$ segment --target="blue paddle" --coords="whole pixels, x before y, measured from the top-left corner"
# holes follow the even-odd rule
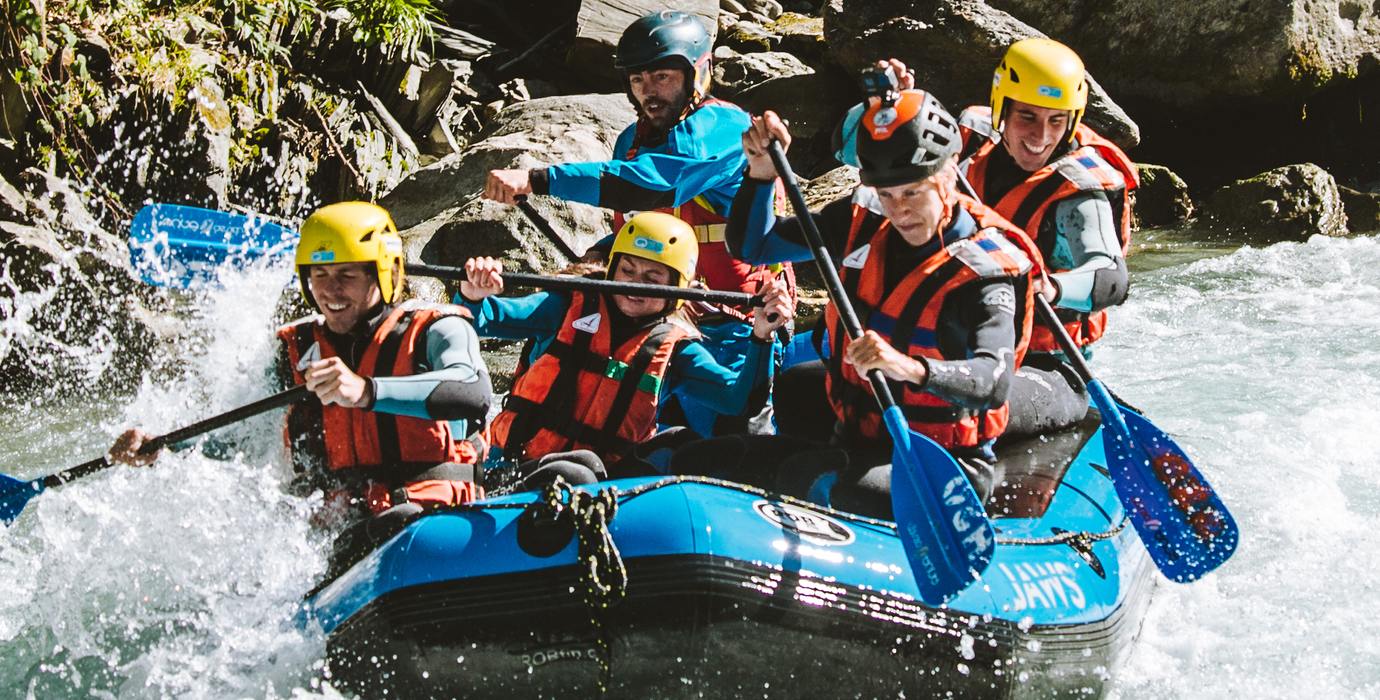
[[[1102,419],[1104,448],[1116,493],[1157,566],[1167,578],[1177,582],[1192,582],[1218,567],[1232,555],[1239,541],[1238,526],[1222,501],[1176,442],[1147,419],[1132,411],[1122,410],[1100,380],[1096,379],[1049,303],[1041,295],[1035,295],[1041,320],[1052,330],[1062,350],[1085,383]]]
[[[291,250],[298,238],[296,231],[262,217],[237,214],[175,204],[151,204],[142,208],[131,222],[129,240],[131,264],[144,282],[151,285],[187,288],[207,285],[213,282],[215,272],[223,266],[241,266]]]
[[[58,486],[101,471],[115,465],[103,456],[79,465],[45,476],[26,481],[0,474],[0,522],[8,524],[18,517],[28,502],[48,488]],[[305,385],[298,385],[292,388],[149,440],[140,449],[140,453],[151,453],[168,444],[174,444],[279,407],[284,406],[310,395]]]
[[[1092,400],[1101,415],[1104,446],[1115,491],[1157,567],[1169,580],[1190,583],[1216,568],[1233,555],[1240,536],[1234,519],[1206,480],[1174,440],[1135,411],[1123,411],[1101,382],[1097,380],[1048,301],[1036,294],[1036,302],[1041,321],[1050,328],[1065,356],[1088,388]],[[973,187],[960,171],[958,180],[970,196],[980,201]]]
[[[929,437],[910,430],[901,410],[896,404],[882,373],[875,369],[867,374],[893,442],[891,486],[893,514],[923,602],[933,605],[941,604],[967,587],[980,576],[992,558],[995,546],[994,530],[973,487],[952,455]],[[858,317],[842,287],[838,274],[779,142],[772,141],[769,150],[774,164],[782,179],[831,300],[839,312],[849,337],[856,340],[863,332]]]

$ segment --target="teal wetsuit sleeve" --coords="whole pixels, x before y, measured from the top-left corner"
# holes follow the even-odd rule
[[[516,340],[554,336],[559,329],[571,300],[568,295],[549,292],[539,292],[534,294],[518,297],[504,297],[490,296],[479,302],[470,301],[457,292],[453,299],[454,303],[465,306],[475,316],[474,327],[480,337]]]
[[[426,360],[418,365],[419,373],[398,377],[379,377],[372,379],[375,398],[372,411],[435,420],[464,420],[481,423],[487,415],[492,399],[492,385],[478,345],[478,335],[466,319],[456,316],[446,316],[436,320],[426,329]]]
[[[1060,292],[1057,306],[1085,313],[1124,302],[1128,285],[1128,278],[1110,201],[1104,192],[1091,190],[1058,202],[1054,211],[1058,237],[1058,242],[1052,265],[1068,269],[1052,274],[1059,286]]]
[[[856,136],[866,103],[859,103],[850,108],[839,128],[839,140],[837,144],[838,148],[835,152],[835,158],[842,164],[860,168],[860,164],[856,150]]]
[[[770,381],[773,371],[773,346],[769,343],[748,341],[741,372],[736,372],[719,364],[699,340],[682,343],[671,361],[666,382],[661,393],[663,399],[675,390],[694,399],[716,413],[727,415],[739,415],[746,409],[750,396],[754,389]]]

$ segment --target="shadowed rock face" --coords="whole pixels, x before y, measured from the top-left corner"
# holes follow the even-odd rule
[[[1306,97],[1328,86],[1375,69],[1380,53],[1380,19],[1372,2],[1357,0],[1212,0],[1188,3],[1166,0],[1072,0],[1055,4],[1038,0],[992,0],[988,3],[1070,45],[1117,95],[1187,108],[1204,108],[1225,99],[1269,103]]]
[[[1263,240],[1303,240],[1314,234],[1339,236],[1347,234],[1347,216],[1338,186],[1332,176],[1314,164],[1307,163],[1281,167],[1221,188],[1212,194],[1203,204],[1204,222],[1217,231],[1244,235]]]
[[[955,113],[971,104],[988,104],[992,72],[1008,46],[1016,40],[1044,35],[1041,31],[983,3],[969,0],[831,0],[825,12],[825,33],[833,60],[854,72],[880,58],[897,57],[916,71],[917,86],[934,94]],[[1090,75],[1090,95],[1086,123],[1127,150],[1140,142],[1139,128]]]

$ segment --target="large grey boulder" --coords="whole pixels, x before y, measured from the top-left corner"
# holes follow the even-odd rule
[[[810,74],[816,72],[792,54],[783,52],[768,52],[739,54],[724,47],[716,49],[713,67],[714,75],[714,96],[730,100],[739,93],[756,85],[775,78]]]
[[[916,72],[917,86],[931,92],[955,114],[971,104],[988,104],[993,70],[1008,46],[1018,39],[1045,36],[1039,30],[978,0],[830,0],[824,14],[825,35],[832,59],[854,73],[881,58],[896,57]],[[1140,142],[1139,128],[1090,75],[1090,94],[1086,122],[1104,136],[1127,150]]]
[[[1277,101],[1303,97],[1375,69],[1380,59],[1380,20],[1374,3],[1355,0],[1211,0],[1188,3],[1172,0],[1071,0],[1054,4],[1044,0],[989,0],[992,5],[1038,27],[1078,51],[1088,65],[1117,95],[1188,107],[1209,107],[1224,100]]]
[[[1330,174],[1315,164],[1306,163],[1281,167],[1225,186],[1212,193],[1202,205],[1204,223],[1214,230],[1264,240],[1303,240],[1314,234],[1341,236],[1347,234],[1347,216],[1337,183]]]
[[[1184,222],[1192,217],[1194,209],[1187,184],[1175,173],[1165,166],[1137,163],[1140,184],[1133,194],[1135,198],[1133,212],[1136,228],[1143,228],[1168,226]]]
[[[662,10],[679,10],[699,16],[712,40],[718,31],[719,0],[582,0],[575,21],[575,36],[569,52],[568,70],[580,71],[598,80],[610,90],[619,88],[619,76],[613,65],[616,46],[622,34],[632,22],[645,15]]]
[[[483,133],[459,155],[444,159],[410,175],[379,202],[392,213],[406,240],[408,259],[455,266],[474,255],[497,255],[529,269],[552,269],[566,262],[554,244],[539,234],[517,209],[480,198],[488,171],[497,168],[530,168],[565,162],[607,160],[613,156],[612,147],[617,135],[636,118],[630,104],[622,93],[541,98],[512,105],[498,113],[493,130]],[[565,242],[579,251],[608,232],[608,214],[597,207],[566,203],[547,197],[534,197],[533,202],[564,235]]]

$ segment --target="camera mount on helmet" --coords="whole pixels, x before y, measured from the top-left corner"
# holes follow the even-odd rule
[[[894,105],[900,98],[899,80],[893,68],[889,64],[886,68],[870,67],[861,71],[860,83],[866,99],[877,98],[886,105]]]

